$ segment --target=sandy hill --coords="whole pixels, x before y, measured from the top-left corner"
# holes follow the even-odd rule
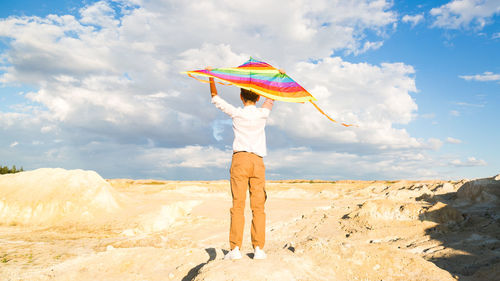
[[[53,169],[41,169],[0,177],[0,280],[499,280],[500,270],[500,176],[483,179],[452,181],[345,181],[333,182],[300,180],[290,181],[271,181],[267,183],[267,261],[253,260],[248,224],[243,247],[244,258],[237,261],[221,260],[228,247],[229,210],[231,201],[228,181],[203,181],[195,182],[117,179],[105,180],[92,171]],[[247,223],[252,215],[247,206]]]

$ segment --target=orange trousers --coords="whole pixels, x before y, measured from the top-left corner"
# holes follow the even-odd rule
[[[252,153],[244,152],[238,152],[233,154],[230,172],[230,179],[233,204],[230,210],[231,220],[229,238],[230,246],[231,250],[237,246],[241,248],[243,237],[245,219],[244,214],[245,205],[247,190],[249,190],[250,198],[250,204],[252,212],[251,241],[254,248],[257,246],[262,249],[265,243],[265,217],[264,207],[267,196],[265,190],[265,166],[262,158]]]

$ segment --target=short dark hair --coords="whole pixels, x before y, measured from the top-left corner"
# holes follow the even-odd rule
[[[249,90],[241,88],[240,95],[241,93],[242,98],[246,101],[257,102],[259,95]]]

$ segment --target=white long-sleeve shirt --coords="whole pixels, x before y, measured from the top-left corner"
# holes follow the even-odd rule
[[[249,105],[242,107],[235,107],[216,95],[212,99],[212,103],[218,108],[232,118],[233,122],[234,137],[233,148],[233,152],[242,151],[250,152],[262,157],[267,156],[265,129],[266,121],[270,113],[270,110],[266,108],[258,108],[254,105]]]

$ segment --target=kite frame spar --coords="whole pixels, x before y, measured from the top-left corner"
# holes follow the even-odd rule
[[[223,85],[232,85],[252,91],[262,96],[275,100],[289,102],[303,103],[308,101],[312,103],[317,110],[333,122],[338,123],[338,122],[330,117],[313,102],[318,100],[287,75],[281,72],[267,63],[250,58],[247,62],[237,67],[198,70],[182,72],[203,83],[209,83],[209,81],[197,78],[194,75],[211,78],[217,78],[228,83],[216,82]],[[341,122],[340,124],[346,127],[353,126]],[[289,96],[284,96],[280,93],[285,93]]]

